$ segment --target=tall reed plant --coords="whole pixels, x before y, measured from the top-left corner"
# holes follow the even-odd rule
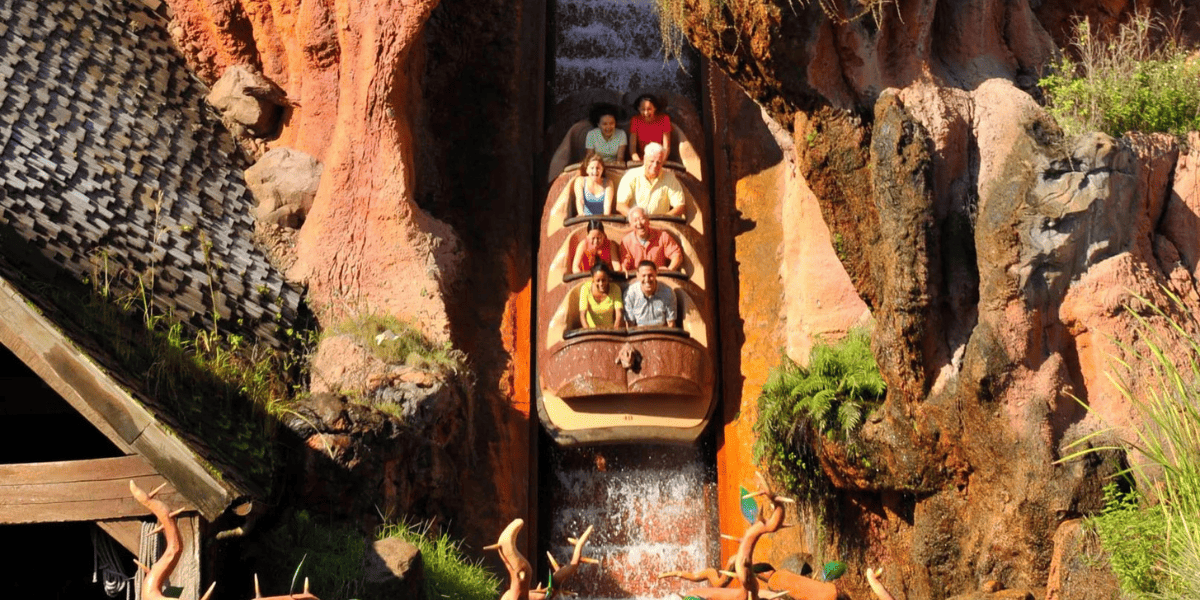
[[[1149,369],[1151,374],[1136,391],[1126,378],[1109,373],[1141,420],[1122,444],[1131,455],[1129,473],[1138,484],[1136,506],[1140,514],[1130,516],[1129,527],[1115,529],[1108,535],[1099,527],[1102,545],[1117,560],[1111,561],[1126,594],[1136,598],[1200,598],[1200,337],[1200,324],[1178,297],[1168,292],[1172,306],[1171,314],[1141,298],[1149,310],[1142,314],[1131,309],[1141,335],[1137,344],[1123,348],[1130,360],[1115,359],[1121,373],[1132,375],[1137,365]],[[1133,571],[1121,567],[1126,558],[1115,555],[1127,551],[1131,536],[1142,536],[1152,560]],[[1146,314],[1166,325],[1165,330],[1154,327]],[[1075,443],[1081,445],[1108,431],[1101,431]],[[1090,451],[1083,450],[1062,460],[1070,460]],[[1163,526],[1145,526],[1161,518]],[[1108,514],[1115,512],[1110,498]],[[1123,500],[1129,509],[1132,500]]]

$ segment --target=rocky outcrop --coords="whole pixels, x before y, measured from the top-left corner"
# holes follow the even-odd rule
[[[732,160],[728,188],[742,218],[754,223],[729,232],[739,278],[722,282],[723,307],[737,303],[745,325],[786,315],[789,328],[800,312],[750,297],[788,298],[779,284],[746,267],[742,247],[754,237],[770,249],[787,231],[755,197],[760,170],[744,168],[781,149],[820,206],[833,248],[875,321],[874,350],[889,387],[888,399],[862,429],[854,455],[838,444],[822,443],[816,449],[836,493],[824,523],[811,522],[776,541],[777,557],[798,551],[831,552],[864,563],[896,565],[889,588],[910,598],[944,598],[977,590],[987,580],[1020,593],[1045,590],[1059,524],[1100,507],[1099,483],[1124,460],[1115,454],[1058,465],[1073,441],[1106,427],[1136,425],[1128,400],[1107,378],[1115,356],[1129,361],[1120,344],[1137,340],[1136,310],[1161,332],[1166,326],[1140,304],[1140,296],[1178,316],[1198,307],[1187,230],[1196,212],[1177,190],[1192,164],[1167,137],[1093,135],[1068,141],[1029,92],[1037,69],[1056,51],[1050,34],[1027,3],[900,1],[859,19],[838,11],[851,3],[750,2],[713,14],[699,2],[685,27],[691,41],[791,133],[791,139]],[[762,381],[757,354],[770,349],[772,339],[745,326],[722,337],[741,347],[726,350],[726,362],[739,364],[747,379],[726,386],[726,402],[740,400],[741,414],[727,406],[720,471],[745,482],[751,434],[746,413]],[[1134,389],[1149,383],[1145,366],[1132,360]],[[814,529],[825,530],[835,550],[814,548]],[[851,573],[844,585],[865,594],[865,582]],[[1183,298],[1186,308],[1171,308],[1164,288]]]
[[[279,147],[269,151],[245,172],[246,186],[259,203],[255,215],[260,226],[270,226],[297,229],[302,225],[313,204],[321,180],[322,165],[312,156],[283,147]]]
[[[308,286],[308,301],[321,318],[339,318],[368,307],[414,321],[434,338],[447,339],[449,327],[443,295],[455,279],[460,250],[456,233],[418,208],[413,195],[415,147],[410,99],[414,86],[413,49],[436,1],[371,3],[292,3],[277,10],[266,3],[173,0],[174,22],[171,34],[201,78],[209,82],[244,81],[237,73],[257,72],[283,93],[275,104],[286,105],[282,123],[270,147],[288,147],[313,157],[325,166],[312,206],[296,241],[289,277]]]

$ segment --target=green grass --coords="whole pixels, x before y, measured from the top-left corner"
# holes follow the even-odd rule
[[[1076,24],[1071,46],[1060,60],[1051,65],[1051,73],[1039,82],[1047,97],[1048,108],[1068,135],[1074,136],[1091,131],[1102,131],[1117,138],[1130,131],[1170,133],[1182,139],[1186,132],[1200,128],[1200,61],[1191,56],[1195,49],[1181,45],[1169,26],[1143,13],[1133,18],[1110,35],[1102,36],[1083,19]]]
[[[447,343],[439,344],[430,340],[413,326],[393,316],[368,313],[352,317],[335,324],[326,330],[324,336],[348,335],[370,351],[378,358],[388,364],[404,364],[446,373],[459,373],[464,371],[465,356]],[[386,331],[390,331],[398,337],[377,343],[375,338]]]
[[[302,591],[305,577],[309,579],[311,592],[324,600],[352,600],[360,594],[363,588],[366,542],[365,536],[352,527],[326,522],[303,510],[288,512],[276,525],[256,538],[246,552],[255,563],[264,595],[279,595]]]
[[[137,276],[113,272],[103,255],[96,261],[102,266],[83,285],[65,281],[53,283],[27,282],[32,294],[54,311],[53,319],[86,346],[87,353],[98,352],[116,363],[103,365],[136,392],[150,397],[153,409],[162,424],[179,435],[205,444],[204,458],[216,462],[217,470],[233,468],[268,490],[278,461],[274,439],[275,418],[286,410],[301,382],[301,372],[308,348],[300,342],[293,349],[279,350],[239,335],[212,330],[197,330],[157,307],[149,291],[150,283]]]
[[[820,475],[814,446],[816,434],[850,443],[868,411],[881,401],[887,389],[870,348],[869,333],[857,328],[840,341],[815,345],[810,355],[810,365],[805,369],[784,356],[780,365],[772,370],[758,399],[758,416],[754,426],[756,437],[753,450],[755,461],[765,465],[774,480],[793,492],[805,492]]]
[[[1101,513],[1090,518],[1087,523],[1097,534],[1106,552],[1109,564],[1126,594],[1136,598],[1152,597],[1160,592],[1161,574],[1157,567],[1160,556],[1158,545],[1166,536],[1166,518],[1160,506],[1141,506],[1141,496],[1135,491],[1121,491],[1114,481],[1105,486],[1105,508]]]
[[[1142,301],[1150,309],[1143,314],[1130,309],[1140,333],[1137,345],[1123,347],[1128,360],[1115,359],[1118,367],[1111,375],[1141,421],[1124,442],[1122,448],[1135,457],[1127,473],[1139,486],[1134,497],[1110,495],[1107,509],[1092,520],[1124,592],[1132,598],[1200,598],[1200,342],[1196,337],[1200,324],[1180,299],[1168,293],[1174,305],[1168,308],[1171,313]],[[1126,382],[1134,379],[1137,365],[1151,370],[1150,378],[1143,378],[1137,393]],[[1092,439],[1112,433],[1108,429],[1076,441],[1075,446],[1086,446]],[[1092,450],[1082,450],[1061,460],[1072,460]]]
[[[381,529],[378,538],[399,537],[418,547],[421,552],[425,570],[425,600],[495,600],[499,595],[500,578],[482,566],[480,562],[470,560],[462,552],[460,542],[454,540],[444,533],[435,536],[430,533],[427,527],[415,526],[403,523],[388,524]]]

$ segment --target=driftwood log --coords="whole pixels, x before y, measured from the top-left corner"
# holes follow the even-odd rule
[[[142,600],[169,600],[162,592],[171,574],[177,565],[180,557],[182,544],[180,534],[175,521],[180,511],[172,512],[165,503],[153,497],[161,490],[162,486],[148,493],[140,489],[134,482],[130,480],[130,491],[134,498],[154,515],[160,524],[154,533],[161,532],[166,540],[166,547],[160,558],[151,567],[137,563],[145,572],[141,593]],[[255,576],[255,598],[261,600],[320,600],[309,592],[309,584],[306,577],[303,592],[299,594],[265,597],[261,596],[257,576]],[[215,581],[199,600],[209,600],[216,586]]]

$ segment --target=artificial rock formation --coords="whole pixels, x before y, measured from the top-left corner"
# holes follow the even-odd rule
[[[1149,315],[1138,295],[1178,316],[1198,307],[1188,224],[1196,222],[1188,177],[1192,164],[1167,137],[1145,136],[1066,138],[1032,94],[1038,70],[1055,53],[1055,41],[1038,16],[1065,3],[973,2],[900,1],[874,4],[876,13],[857,17],[859,2],[748,2],[713,13],[708,2],[687,2],[695,10],[684,26],[690,40],[762,106],[785,132],[777,164],[793,166],[792,182],[815,198],[844,271],[874,319],[874,351],[889,387],[888,399],[860,431],[858,460],[836,444],[818,444],[822,465],[838,494],[827,521],[779,534],[767,554],[773,559],[812,547],[811,528],[829,528],[833,552],[857,563],[889,563],[888,587],[901,598],[944,598],[976,590],[989,580],[1017,595],[1045,590],[1059,524],[1100,507],[1099,486],[1123,459],[1116,455],[1056,465],[1073,441],[1102,428],[1136,426],[1130,405],[1106,376],[1123,342],[1137,341],[1137,322],[1127,309]],[[757,323],[784,318],[783,334],[804,318],[787,291],[788,277],[759,266],[797,224],[780,219],[754,187],[765,171],[752,153],[730,154],[728,188],[736,208],[717,208],[735,219],[725,231],[734,249],[738,278],[722,281],[723,307],[740,305],[741,327],[727,318],[723,339],[743,342],[740,352],[726,347],[726,363],[738,362],[746,380],[727,383],[725,400],[739,402],[741,414],[728,407],[720,468],[730,487],[748,476],[751,414],[746,414],[763,380],[760,354],[782,346],[802,360],[805,349],[788,335],[755,331]],[[746,130],[719,123],[738,118],[737,102],[727,101],[714,119],[735,136]],[[845,586],[865,595],[868,581],[852,572]],[[1130,380],[1146,385],[1145,366],[1135,363]],[[1186,309],[1172,309],[1164,289],[1184,298]],[[836,278],[808,284],[841,288]],[[842,327],[850,325],[853,311],[842,312]]]
[[[410,99],[414,91],[413,49],[436,1],[365,3],[351,2],[288,2],[280,5],[222,0],[177,0],[169,2],[174,12],[172,36],[200,78],[210,83],[246,71],[256,72],[282,92],[285,111],[277,136],[267,144],[272,148],[287,147],[313,157],[325,166],[314,200],[298,237],[289,277],[308,285],[308,301],[320,317],[334,320],[370,309],[413,320],[430,336],[446,340],[449,327],[443,295],[455,278],[459,251],[458,238],[448,226],[419,209],[413,196],[415,150]]]

